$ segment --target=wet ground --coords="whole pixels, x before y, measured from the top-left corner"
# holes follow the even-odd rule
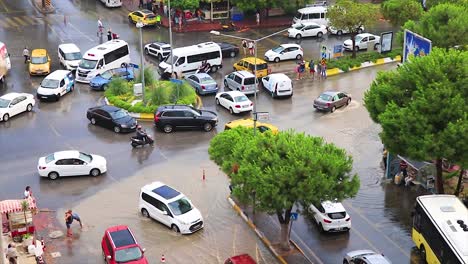
[[[0,123],[0,199],[20,198],[25,185],[31,186],[41,208],[58,209],[60,218],[64,209],[72,208],[80,213],[85,223],[84,231],[75,230],[77,236],[73,241],[63,240],[66,248],[59,263],[82,263],[84,255],[94,264],[100,256],[99,244],[103,230],[112,224],[129,224],[155,263],[163,253],[173,263],[220,263],[228,255],[247,252],[256,257],[260,263],[272,263],[271,255],[230,207],[227,201],[227,180],[209,160],[207,150],[209,141],[217,132],[222,131],[224,123],[249,115],[232,116],[224,109],[216,107],[213,96],[203,97],[204,108],[217,111],[221,123],[214,132],[184,131],[167,135],[153,130],[151,122],[143,124],[156,137],[157,147],[132,150],[129,143],[129,135],[117,135],[110,131],[90,125],[85,117],[86,109],[101,103],[102,93],[91,91],[88,86],[79,84],[73,93],[64,96],[60,102],[38,103],[33,112],[18,116],[5,123]],[[349,234],[319,235],[316,226],[302,214],[293,227],[292,236],[315,263],[340,263],[344,253],[351,250],[367,248],[382,252],[395,263],[415,263],[411,250],[413,246],[410,236],[410,213],[416,192],[384,184],[380,164],[382,146],[378,137],[379,127],[371,121],[363,105],[363,94],[379,70],[392,70],[396,65],[385,65],[332,77],[323,82],[308,80],[294,82],[294,98],[274,100],[262,90],[258,97],[258,111],[269,111],[271,118],[270,122],[283,129],[291,129],[321,136],[347,150],[354,158],[354,169],[361,179],[361,187],[357,197],[343,202],[352,218],[353,227]],[[57,1],[57,13],[44,16],[37,13],[27,1],[13,3],[0,0],[0,41],[5,42],[12,57],[12,69],[4,86],[0,88],[0,95],[14,91],[34,93],[43,77],[29,77],[21,52],[26,44],[30,49],[43,47],[49,50],[53,62],[52,69],[59,69],[55,48],[61,43],[74,42],[84,51],[98,44],[100,40],[96,36],[96,23],[98,14],[103,17],[104,25],[109,26],[131,45],[131,58],[139,62],[138,43],[138,31],[126,21],[126,9],[105,9],[96,0],[80,1]],[[177,236],[158,223],[141,218],[137,210],[139,188],[154,179],[169,183],[189,196],[202,212],[206,221],[205,229],[191,236]],[[37,177],[36,166],[38,157],[62,149],[77,149],[105,156],[108,160],[109,172],[99,178],[79,177],[59,180],[54,182]],[[311,101],[325,90],[340,90],[350,93],[353,99],[351,105],[332,114],[314,112]],[[174,46],[182,46],[208,40],[223,41],[228,39],[202,33],[174,34]],[[144,29],[144,43],[155,40],[168,41],[168,35],[166,30]],[[318,48],[322,42],[313,38],[301,41],[307,57],[318,57]],[[280,35],[261,43],[259,54],[277,44],[290,41]],[[226,66],[213,76],[220,84],[223,74],[228,73],[236,59],[227,59],[222,63]],[[259,31],[250,30],[236,35],[254,38],[276,31],[272,29]],[[294,63],[286,62],[272,67],[275,72],[292,71]],[[343,38],[330,37],[323,40],[327,43],[341,42]],[[207,181],[201,181],[202,169],[206,169]],[[267,225],[278,225],[275,217]],[[146,58],[148,63],[158,63],[151,58]]]

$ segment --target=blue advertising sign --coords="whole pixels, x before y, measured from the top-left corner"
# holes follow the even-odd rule
[[[134,68],[135,69],[139,69],[139,66],[137,64],[129,63],[129,66]]]
[[[343,56],[343,45],[339,44],[338,45],[334,45],[333,54],[333,58],[335,58]]]
[[[292,212],[291,215],[291,219],[292,221],[296,221],[298,218],[298,213],[296,212]]]
[[[324,45],[322,45],[321,48],[321,58],[326,58],[327,51],[327,47]]]
[[[175,79],[171,78],[170,81],[176,84],[181,85],[183,84],[183,81],[178,79]]]
[[[412,32],[406,29],[404,33],[403,62],[409,60],[413,57],[420,56],[424,56],[429,54],[431,50],[432,46],[432,44],[431,40],[427,39]]]

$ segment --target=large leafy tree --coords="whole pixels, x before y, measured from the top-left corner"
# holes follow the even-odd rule
[[[385,18],[389,20],[395,26],[399,26],[403,25],[406,21],[411,20],[417,20],[423,13],[423,9],[421,4],[419,0],[388,0],[383,2],[381,6],[382,12]]]
[[[170,2],[171,4],[171,8],[188,9],[194,9],[199,7],[200,0],[171,0]]]
[[[468,4],[463,5],[451,4],[439,4],[430,9],[430,10],[422,15],[419,21],[407,21],[402,28],[408,29],[431,40],[433,46],[448,48],[458,45],[465,45],[468,41],[468,14],[467,16],[468,8]]]
[[[428,56],[414,58],[395,71],[380,72],[365,95],[364,99],[365,105],[370,114],[371,118],[382,126],[381,138],[384,144],[391,152],[400,154],[416,160],[436,160],[436,189],[437,193],[443,193],[442,162],[443,158],[466,165],[468,160],[468,70],[468,52],[451,49],[449,50],[434,48]]]
[[[221,167],[223,171],[230,176],[234,196],[244,202],[252,201],[252,195],[255,194],[255,208],[271,214],[276,214],[281,226],[280,245],[285,250],[289,250],[289,233],[291,212],[294,205],[302,205],[302,208],[307,208],[312,203],[335,199],[340,200],[354,196],[357,192],[359,187],[359,177],[352,174],[352,159],[344,150],[324,141],[322,138],[289,131],[276,134],[268,133],[258,133],[255,137],[250,129],[240,127],[219,133],[211,142],[209,150],[210,158]]]
[[[327,15],[329,19],[329,26],[346,31],[350,33],[352,41],[353,47],[353,57],[356,57],[355,42],[355,37],[358,33],[358,30],[361,25],[367,28],[371,27],[378,19],[379,13],[379,7],[373,4],[365,3],[360,3],[356,1],[350,0],[338,0],[336,4],[328,8]]]
[[[431,8],[440,4],[449,3],[459,5],[466,5],[468,4],[468,0],[426,0],[426,7],[430,9]]]

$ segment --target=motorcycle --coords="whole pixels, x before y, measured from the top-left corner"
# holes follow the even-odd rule
[[[149,135],[145,135],[147,136],[143,139],[139,139],[135,136],[131,137],[131,144],[133,148],[135,148],[139,146],[145,146],[146,144],[150,144],[152,147],[154,143],[154,141]]]

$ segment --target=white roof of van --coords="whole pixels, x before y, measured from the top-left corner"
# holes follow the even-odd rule
[[[307,7],[299,9],[298,12],[303,13],[311,13],[319,11],[319,12],[322,11],[327,11],[327,7],[325,6],[313,6],[311,7]]]
[[[71,43],[67,43],[65,44],[61,44],[57,47],[60,49],[64,52],[67,53],[76,52],[80,52],[80,50],[75,44]]]
[[[62,78],[69,73],[71,72],[67,70],[57,70],[44,77],[47,79],[53,79],[57,80]]]
[[[194,50],[205,49],[213,49],[220,50],[220,46],[216,43],[212,42],[205,42],[189,46],[181,47],[173,49],[173,53],[183,53],[190,52]]]
[[[83,54],[83,57],[92,58],[96,59],[96,56],[100,54],[103,54],[107,49],[112,48],[118,48],[129,44],[126,42],[122,40],[111,40],[90,49]]]

